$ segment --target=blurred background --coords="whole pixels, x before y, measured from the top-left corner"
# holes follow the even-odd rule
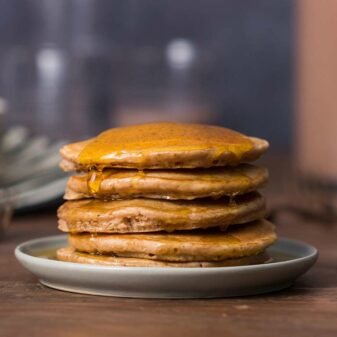
[[[78,139],[92,135],[110,126],[157,120],[172,120],[216,123],[270,139],[273,146],[288,149],[291,145],[293,41],[293,2],[289,0],[225,0],[196,1],[110,0],[1,0],[0,38],[0,93],[8,102],[8,123],[28,126],[35,133],[48,135],[54,138]]]
[[[40,196],[35,204],[56,199],[63,189],[65,178],[57,168],[57,149],[64,141],[79,140],[96,134],[109,127],[160,120],[219,124],[251,135],[268,139],[272,145],[269,160],[277,178],[273,183],[275,206],[279,195],[287,210],[293,204],[303,204],[303,191],[307,191],[302,213],[319,206],[318,214],[335,219],[335,208],[332,200],[336,190],[337,172],[337,104],[334,97],[337,89],[337,35],[330,32],[336,30],[337,2],[333,0],[318,1],[294,0],[169,0],[57,0],[0,0],[0,123],[3,139],[3,151],[0,178],[3,188],[1,193],[18,205],[14,196],[31,186],[26,184],[15,190],[13,186],[30,180],[34,187],[43,189],[33,193],[34,198]],[[16,172],[28,162],[37,166],[30,174]],[[30,187],[30,193],[20,205],[25,208],[31,204],[32,192]],[[284,202],[283,194],[293,195]]]

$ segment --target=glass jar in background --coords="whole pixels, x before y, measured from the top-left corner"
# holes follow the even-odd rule
[[[301,0],[298,6],[299,23],[298,46],[298,98],[297,121],[297,156],[299,169],[304,175],[337,184],[337,102],[336,98],[337,86],[337,41],[336,34],[331,33],[337,31],[337,2],[333,0],[327,0],[322,3]]]
[[[327,0],[322,2],[299,0],[297,6],[298,29],[297,40],[297,68],[296,72],[297,82],[296,132],[295,136],[296,144],[295,158],[298,174],[298,179],[303,189],[316,198],[316,203],[323,203],[329,212],[337,213],[337,109],[336,93],[337,89],[337,40],[335,32],[337,28],[337,2],[333,0]],[[306,205],[314,208],[315,202]]]

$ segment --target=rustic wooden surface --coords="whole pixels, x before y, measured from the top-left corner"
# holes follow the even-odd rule
[[[321,336],[337,336],[337,225],[325,225],[320,221],[309,220],[290,214],[281,214],[275,219],[279,235],[302,240],[317,247],[320,252],[320,257],[316,265],[290,288],[281,292],[259,296],[225,299],[199,300],[155,300],[100,297],[68,293],[47,288],[39,284],[36,278],[27,271],[16,261],[13,252],[16,245],[27,240],[57,233],[55,212],[37,212],[15,217],[6,237],[0,242],[0,337],[23,336],[73,337],[80,336],[114,336],[119,337],[150,336],[232,336],[293,336],[300,337]],[[285,168],[286,160],[274,160],[271,168],[273,182],[265,192],[271,205],[307,203],[299,191],[289,191],[289,168]]]

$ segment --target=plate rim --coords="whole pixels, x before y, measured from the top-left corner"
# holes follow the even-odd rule
[[[26,249],[30,246],[46,241],[60,240],[62,238],[66,239],[67,235],[65,234],[59,234],[57,235],[47,236],[33,239],[23,242],[15,247],[14,253],[19,262],[23,261],[34,264],[44,265],[50,267],[60,267],[68,269],[87,271],[93,270],[111,272],[127,272],[148,273],[152,274],[157,273],[175,274],[206,273],[206,274],[226,271],[230,272],[242,270],[266,270],[274,268],[292,265],[302,262],[314,260],[315,263],[319,255],[317,248],[303,241],[284,237],[279,237],[276,243],[289,243],[295,246],[299,246],[303,249],[307,250],[309,253],[304,256],[298,257],[288,260],[271,263],[244,266],[214,267],[160,267],[138,267],[118,266],[114,267],[108,266],[85,264],[63,261],[47,259],[40,257],[34,256],[24,251]]]

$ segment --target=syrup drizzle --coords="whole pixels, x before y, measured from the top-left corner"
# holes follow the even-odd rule
[[[230,194],[229,197],[229,206],[232,207],[233,207],[237,206],[236,197],[241,193],[237,192],[234,192]]]
[[[101,184],[103,180],[103,170],[101,169],[92,169],[88,172],[87,179],[87,185],[89,193],[92,196],[97,196],[100,192]]]
[[[244,155],[253,149],[254,145],[250,138],[244,135],[229,129],[213,126],[190,124],[168,123],[153,123],[112,129],[105,131],[89,142],[86,145],[79,154],[78,161],[81,166],[87,167],[91,165],[96,165],[100,167],[104,165],[111,167],[126,163],[127,167],[140,168],[153,166],[151,159],[154,152],[163,152],[168,153],[172,152],[212,150],[212,161],[218,165],[219,158],[223,156],[223,153],[228,153],[234,162],[239,162]],[[166,164],[166,167],[171,167],[173,163]]]

